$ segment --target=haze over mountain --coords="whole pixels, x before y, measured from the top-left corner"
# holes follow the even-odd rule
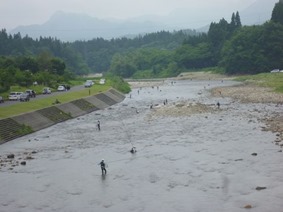
[[[229,22],[232,14],[230,11],[225,12],[225,17],[220,16],[216,18],[210,15],[209,8],[202,8],[198,14],[191,13],[186,9],[179,9],[172,12],[166,16],[158,16],[154,15],[150,16],[142,16],[125,20],[111,19],[100,19],[83,14],[61,12],[57,12],[46,22],[40,25],[19,26],[9,32],[13,34],[20,32],[22,36],[28,35],[33,38],[46,37],[55,37],[63,41],[88,40],[99,37],[107,39],[115,38],[125,36],[142,34],[164,30],[168,31],[184,29],[194,29],[202,31],[207,30],[210,23],[213,22],[218,22],[221,18],[225,18]],[[239,11],[243,26],[244,25],[262,24],[270,19],[273,7],[280,0],[256,0],[252,5],[241,11]]]
[[[257,0],[251,5],[242,11],[241,12],[240,14],[242,22],[243,23],[246,25],[254,25],[261,24],[271,19],[272,11],[276,3],[280,1],[278,0]]]

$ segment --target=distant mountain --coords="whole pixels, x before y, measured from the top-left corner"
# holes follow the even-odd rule
[[[242,24],[243,25],[248,25],[246,26],[253,25],[258,25],[262,24],[271,19],[272,12],[275,5],[280,0],[257,0],[251,5],[242,11],[239,11],[240,16]],[[206,32],[209,30],[210,24],[209,24],[202,27],[195,29],[199,32]],[[229,22],[232,21],[229,19],[225,19]]]
[[[277,2],[279,2],[279,0],[256,0],[255,2],[245,9],[239,12],[242,24],[243,25],[258,25],[262,24],[271,19],[271,15],[274,7]],[[209,29],[210,23],[214,21],[212,19],[208,24],[201,27],[195,28],[198,32],[207,32]],[[230,22],[232,13],[225,17],[224,18],[229,22]],[[219,19],[215,21],[217,22],[221,19]],[[237,11],[232,11],[235,12]]]
[[[28,35],[28,36],[33,38],[46,37],[55,37],[61,40],[66,41],[85,40],[89,40],[94,38],[101,37],[107,39],[115,38],[127,35],[135,34],[135,35],[143,33],[160,31],[166,27],[161,24],[148,21],[139,22],[127,21],[113,21],[103,20],[88,16],[89,15],[58,12],[56,12],[45,24],[39,25],[20,26],[12,30],[10,33],[13,34],[20,32],[22,36]]]
[[[241,19],[243,25],[257,25],[262,24],[271,19],[272,11],[276,3],[280,1],[278,0],[257,0],[251,5],[249,7],[242,11],[240,11],[240,15]]]
[[[10,33],[13,34],[20,32],[22,36],[28,35],[28,36],[33,38],[46,37],[55,37],[63,41],[88,40],[100,37],[106,39],[116,38],[124,36],[133,37],[139,34],[149,33],[164,30],[169,31],[185,29],[195,29],[201,32],[208,32],[210,22],[218,22],[222,17],[214,21],[211,14],[205,12],[205,10],[200,13],[191,13],[184,9],[179,9],[164,17],[158,16],[145,16],[134,18],[130,20],[121,21],[117,20],[103,20],[82,14],[76,14],[60,12],[56,12],[46,23],[39,25],[20,26],[12,30]],[[243,11],[239,11],[241,19],[243,25],[248,25],[261,24],[271,19],[271,15],[274,5],[280,0],[256,0],[255,2]],[[232,14],[226,11],[227,17],[223,17],[229,22]]]

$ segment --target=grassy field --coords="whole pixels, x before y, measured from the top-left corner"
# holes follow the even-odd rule
[[[252,83],[256,84],[260,86],[268,87],[272,88],[275,92],[283,93],[283,73],[261,73],[263,74],[252,75],[237,77],[235,80],[243,82]]]
[[[73,91],[63,92],[59,95],[53,96],[49,96],[45,98],[41,99],[36,99],[32,101],[27,102],[23,102],[8,106],[0,108],[0,119],[1,119],[33,111],[52,106],[56,100],[57,99],[62,103],[70,102],[71,101],[92,95],[108,90],[111,86],[107,84],[103,85],[95,85],[90,88],[85,89],[78,91]],[[90,90],[90,95],[89,93]]]

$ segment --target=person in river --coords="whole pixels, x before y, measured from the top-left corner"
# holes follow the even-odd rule
[[[133,148],[129,151],[133,154],[137,152],[136,147],[131,147]]]
[[[98,119],[97,126],[98,131],[100,131],[100,121]]]
[[[220,104],[221,103],[217,102],[217,107],[220,108]]]
[[[105,176],[107,172],[106,167],[106,165],[104,161],[104,160],[103,158],[99,164],[101,168],[102,174],[103,176],[105,173]]]

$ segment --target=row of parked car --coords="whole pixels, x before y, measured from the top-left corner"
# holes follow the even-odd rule
[[[8,100],[13,101],[29,101],[31,97],[32,98],[35,98],[36,96],[36,92],[33,90],[27,90],[24,92],[10,92],[9,97],[8,95]],[[42,94],[50,94],[52,93],[50,88],[47,87],[43,89]],[[4,100],[2,96],[0,96],[0,103],[4,103]]]
[[[90,87],[95,84],[94,83],[92,80],[86,80],[85,84],[84,82],[84,87],[87,87],[85,88]],[[102,84],[100,85],[105,84],[105,80],[103,77],[101,80],[100,78],[99,84]]]
[[[11,101],[16,101],[18,100],[23,101],[29,101],[31,97],[32,98],[35,98],[36,96],[36,92],[33,90],[27,90],[24,92],[11,92],[8,98]]]
[[[8,100],[12,101],[16,101],[20,100],[21,101],[29,101],[31,97],[32,98],[35,98],[36,96],[36,92],[33,90],[27,90],[24,92],[10,92],[10,96],[9,94]],[[63,84],[58,86],[57,91],[66,91],[70,90],[70,86],[68,85]],[[87,80],[84,85],[86,87],[90,87],[95,84],[94,83],[92,80]],[[51,94],[52,92],[50,88],[48,87],[47,87],[43,89],[42,94]],[[101,78],[103,79],[100,79],[99,84],[105,84],[105,79]],[[4,103],[4,99],[1,95],[0,98],[0,103]]]
[[[27,90],[24,92],[10,92],[9,97],[8,95],[8,100],[13,101],[29,101],[31,97],[32,98],[35,98],[36,96],[36,92],[33,90]],[[47,87],[43,89],[42,94],[51,94],[52,92],[50,88],[48,87]],[[0,98],[0,103],[4,103],[4,99],[1,95]]]

